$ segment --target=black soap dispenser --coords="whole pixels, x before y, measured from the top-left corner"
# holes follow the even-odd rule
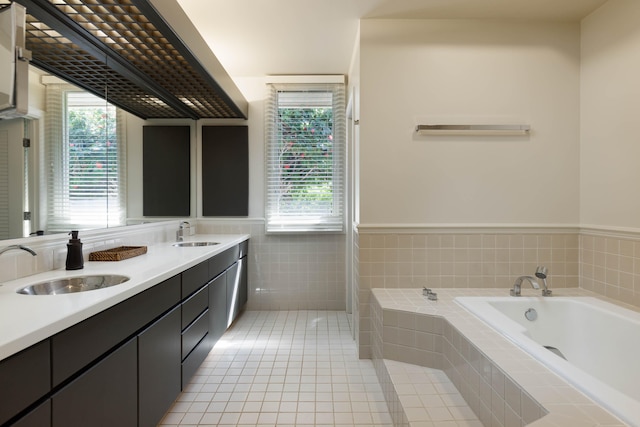
[[[72,236],[67,245],[68,250],[67,254],[66,263],[66,270],[78,270],[83,268],[83,262],[82,243],[78,237],[78,232],[79,231],[75,230],[68,233]]]

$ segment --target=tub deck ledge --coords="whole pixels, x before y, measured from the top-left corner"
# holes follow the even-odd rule
[[[484,425],[547,427],[586,426],[622,427],[627,425],[521,349],[454,301],[456,297],[482,296],[508,296],[509,289],[432,289],[438,296],[438,301],[430,301],[422,295],[422,289],[391,289],[373,288],[371,302],[371,330],[372,357],[381,383],[390,376],[384,372],[386,359],[442,370],[456,387],[469,406]],[[618,305],[622,304],[578,288],[553,289],[554,296],[586,296],[598,298]],[[523,289],[523,296],[539,296],[538,292]],[[625,308],[640,311],[636,308],[624,305]]]

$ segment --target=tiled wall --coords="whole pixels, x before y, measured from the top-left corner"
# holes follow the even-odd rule
[[[550,272],[549,285],[557,287],[568,287],[577,286],[579,273],[578,264],[579,242],[578,233],[538,234],[497,234],[423,233],[401,234],[360,232],[360,273],[363,286],[370,288],[402,288],[424,286],[440,288],[501,287],[510,287],[516,277],[526,274],[533,275],[537,265],[546,265]]]
[[[582,231],[580,238],[580,262],[581,268],[580,287],[628,304],[640,307],[640,236],[630,234],[596,233],[589,231]]]
[[[249,299],[247,308],[251,310],[345,310],[346,298],[346,234],[282,235],[265,235],[263,222],[199,220],[197,224],[197,232],[207,234],[250,234],[249,261]]]
[[[329,310],[344,310],[346,302],[346,279],[345,274],[346,235],[265,235],[262,221],[242,220],[235,221],[202,219],[191,221],[198,234],[247,234],[251,235],[249,251],[249,294],[248,310],[298,310],[302,309]],[[39,253],[35,258],[23,251],[10,251],[0,256],[0,282],[65,267],[67,235],[61,234],[34,239],[16,239],[5,244],[19,243],[31,246]],[[123,245],[146,245],[175,240],[178,220],[81,233],[85,257],[92,251]]]
[[[0,282],[11,280],[57,269],[64,268],[66,259],[68,236],[63,233],[34,238],[16,239],[1,242],[0,248],[14,244],[20,244],[28,246],[37,252],[37,256],[32,256],[23,250],[13,250],[6,252],[0,256]],[[126,245],[150,245],[175,239],[175,233],[178,227],[178,222],[167,221],[162,223],[138,225],[109,229],[80,232],[79,237],[83,243],[83,252],[86,261],[90,252]]]
[[[426,286],[436,288],[511,288],[515,278],[521,275],[532,275],[537,265],[545,265],[549,270],[548,284],[550,288],[579,287],[640,308],[640,233],[613,231],[607,229],[543,230],[537,232],[531,228],[506,232],[491,232],[474,229],[433,232],[426,228],[409,232],[390,229],[382,231],[361,229],[354,233],[357,239],[354,248],[358,277],[353,281],[360,315],[356,318],[358,346],[361,358],[371,358],[371,317],[369,313],[370,288],[412,288]]]
[[[432,288],[510,288],[517,277],[523,275],[533,275],[538,265],[545,265],[549,271],[548,286],[553,287],[577,287],[579,282],[579,232],[563,229],[556,231],[543,230],[537,233],[532,229],[499,232],[476,229],[453,229],[449,232],[435,231],[425,228],[409,231],[387,229],[383,231],[360,229],[358,234],[359,266],[359,278],[354,284],[359,302],[359,349],[361,358],[372,358],[370,342],[372,327],[369,312],[370,288],[412,288],[425,286]]]
[[[360,261],[359,257],[360,253],[359,244],[359,236],[357,227],[354,223],[352,233],[352,264],[353,262],[352,271],[352,311],[353,309],[352,318],[352,333],[356,340],[356,344],[360,343],[363,339],[360,335],[360,327],[361,309],[366,309],[367,317],[369,317],[368,313],[369,311],[368,304],[366,307],[360,303],[360,296],[361,294],[359,290],[360,270]]]
[[[443,370],[464,398],[469,406],[485,426],[508,426],[525,425],[539,419],[547,411],[522,389],[453,326],[441,317],[415,313],[383,309],[376,301],[372,301],[372,356],[377,374],[389,403],[392,416],[399,425],[404,424],[404,416],[398,409],[397,399],[392,392],[383,359],[388,359]],[[394,344],[405,335],[413,338],[397,345],[403,349],[399,351]]]

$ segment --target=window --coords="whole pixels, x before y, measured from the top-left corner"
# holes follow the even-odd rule
[[[344,232],[344,161],[346,126],[344,84],[272,84],[265,120],[266,134],[266,232]]]
[[[121,130],[122,126],[122,115],[114,106],[91,94],[65,85],[48,85],[47,90],[47,110],[45,138],[46,156],[47,197],[45,203],[47,232],[66,231],[73,229],[100,228],[125,224],[125,148]]]

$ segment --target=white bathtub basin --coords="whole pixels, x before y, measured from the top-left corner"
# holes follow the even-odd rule
[[[455,301],[512,341],[528,353],[631,426],[640,426],[640,370],[638,361],[640,356],[640,314],[594,298],[586,297],[553,297],[549,298],[535,297],[457,297]],[[533,321],[527,319],[524,312],[533,308],[537,313],[537,319]],[[545,346],[557,348],[567,360],[548,350]]]

